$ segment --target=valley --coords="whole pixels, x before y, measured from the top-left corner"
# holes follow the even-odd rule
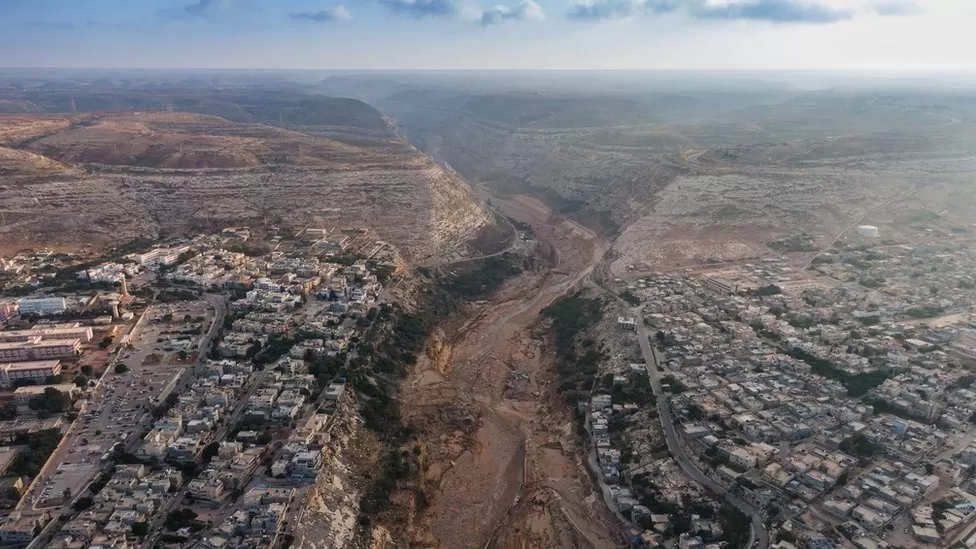
[[[574,421],[566,403],[557,394],[551,352],[535,329],[541,310],[589,274],[609,246],[604,236],[554,213],[532,197],[490,195],[490,202],[511,219],[531,226],[539,243],[552,250],[550,263],[541,271],[522,275],[508,282],[489,304],[481,306],[457,329],[444,328],[431,355],[421,360],[403,384],[403,413],[405,422],[423,428],[430,463],[427,473],[428,507],[420,513],[414,525],[414,539],[423,547],[606,547],[618,544],[620,524],[608,511],[585,465],[585,447],[575,432]],[[523,380],[513,391],[513,380]]]

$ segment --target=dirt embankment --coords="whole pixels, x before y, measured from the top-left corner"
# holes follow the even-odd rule
[[[544,272],[526,273],[509,282],[490,303],[450,333],[440,333],[430,355],[422,359],[403,385],[403,419],[423,429],[429,458],[426,473],[428,504],[410,527],[416,547],[464,548],[503,547],[547,548],[564,547],[612,547],[618,542],[618,525],[603,505],[585,469],[569,409],[557,396],[551,358],[545,352],[544,339],[531,331],[542,309],[585,277],[606,251],[608,243],[589,229],[555,215],[538,200],[519,195],[508,197],[491,196],[491,202],[507,216],[533,226],[536,238],[552,251],[552,267]]]

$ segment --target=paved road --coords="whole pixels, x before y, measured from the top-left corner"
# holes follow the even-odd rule
[[[657,370],[658,358],[656,352],[649,343],[647,330],[643,323],[640,309],[636,310],[637,324],[637,333],[640,347],[656,399],[659,416],[670,453],[684,472],[695,481],[715,493],[723,497],[725,501],[751,518],[750,542],[746,547],[754,549],[769,549],[769,534],[763,522],[763,515],[750,505],[730,493],[716,481],[704,474],[695,462],[687,455],[676,431],[670,411],[669,399],[661,389],[661,373]]]

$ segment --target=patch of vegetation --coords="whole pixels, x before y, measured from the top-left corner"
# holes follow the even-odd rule
[[[800,316],[795,314],[791,314],[787,316],[787,323],[791,326],[797,329],[806,329],[812,327],[815,323],[813,319],[809,317],[805,316]]]
[[[490,257],[480,262],[475,268],[458,273],[446,278],[440,282],[441,286],[450,293],[463,299],[476,299],[488,296],[498,290],[505,281],[521,273],[523,269],[515,254],[506,253],[499,256]]]
[[[55,428],[17,436],[15,443],[28,446],[17,454],[10,467],[4,475],[8,477],[16,477],[25,476],[33,478],[39,473],[41,468],[60,442],[62,435],[59,429]]]
[[[276,334],[268,338],[267,343],[262,347],[258,346],[253,357],[252,362],[256,367],[261,368],[265,365],[270,364],[275,362],[287,354],[296,342],[294,339]]]
[[[976,382],[976,375],[968,374],[962,376],[948,385],[946,390],[951,390],[962,389],[971,387],[974,382]]]
[[[192,290],[176,288],[167,288],[162,290],[157,294],[156,299],[159,302],[164,303],[184,301],[193,301],[198,299],[200,294],[199,292]]]
[[[376,472],[368,489],[363,492],[360,501],[360,515],[373,516],[387,508],[390,502],[389,495],[397,486],[398,482],[418,477],[421,467],[417,455],[406,450],[398,448],[388,450],[377,465]]]
[[[878,386],[891,377],[890,372],[883,370],[855,374],[851,374],[837,367],[832,361],[818,357],[798,347],[794,347],[787,352],[789,356],[805,362],[810,365],[813,372],[823,377],[839,381],[847,390],[849,396],[856,397],[862,396],[872,389]]]
[[[649,406],[654,404],[656,400],[647,374],[641,374],[634,379],[631,383],[627,384],[612,386],[610,394],[614,402],[621,403],[633,403],[643,407]]]
[[[624,291],[619,293],[619,296],[625,301],[633,306],[637,306],[640,305],[641,301],[633,292],[629,290]]]
[[[719,509],[718,516],[718,521],[724,533],[724,538],[729,548],[740,548],[745,546],[750,536],[751,521],[746,515],[734,507],[724,502]]]
[[[366,259],[366,257],[360,254],[351,251],[347,251],[342,254],[344,255],[330,257],[327,261],[345,266],[351,266],[357,262]]]
[[[672,374],[668,374],[661,379],[662,385],[667,385],[667,391],[673,394],[679,394],[687,390],[687,387]]]
[[[861,458],[869,458],[875,455],[878,450],[877,446],[863,435],[858,434],[841,442],[840,449],[846,453]]]
[[[164,525],[167,530],[173,531],[178,530],[181,528],[190,527],[198,516],[196,512],[188,508],[181,508],[183,509],[174,510],[167,514]]]
[[[905,315],[914,318],[930,318],[938,316],[944,313],[944,308],[936,306],[924,306],[920,307],[913,307],[905,311]]]
[[[32,410],[37,411],[39,416],[45,417],[49,415],[62,413],[68,410],[71,405],[71,398],[67,395],[52,387],[46,387],[43,393],[31,397],[28,402],[28,407]]]
[[[869,316],[861,317],[859,320],[862,325],[869,326],[877,325],[880,321],[880,317],[877,315],[873,315]]]
[[[11,400],[0,406],[0,420],[11,420],[16,418],[17,414],[17,405],[15,401]]]
[[[904,419],[915,420],[925,423],[929,422],[923,417],[917,416],[902,408],[895,406],[880,398],[865,399],[865,403],[870,404],[874,409],[874,413],[885,413],[899,417]]]
[[[814,252],[819,250],[814,244],[812,238],[808,235],[803,234],[780,239],[767,243],[769,248],[782,253],[807,252]]]
[[[598,299],[587,298],[577,293],[560,297],[542,311],[542,315],[551,319],[556,351],[556,365],[562,381],[560,388],[567,401],[571,402],[589,391],[595,383],[600,363],[606,358],[593,339],[580,339],[580,335],[602,318],[602,302]]]
[[[780,287],[774,284],[768,284],[770,285],[761,286],[755,290],[750,294],[761,297],[766,296],[779,295],[783,293]]]
[[[860,285],[867,288],[872,289],[878,288],[884,285],[886,279],[879,277],[863,277],[858,280],[858,282]]]
[[[556,345],[557,352],[561,358],[570,359],[574,356],[576,337],[586,329],[597,322],[602,318],[602,302],[598,299],[585,298],[580,293],[560,297],[542,311],[542,315],[551,319]]]

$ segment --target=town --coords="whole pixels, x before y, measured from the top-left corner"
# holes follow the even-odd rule
[[[588,462],[606,502],[630,535],[632,546],[690,549],[752,548],[807,549],[976,546],[976,372],[975,263],[963,243],[897,244],[879,240],[877,230],[861,230],[821,251],[805,234],[770,244],[781,253],[754,260],[666,272],[639,272],[569,294],[542,311],[552,322],[560,389],[576,411],[587,442]],[[54,252],[27,252],[2,261],[4,293],[0,347],[2,494],[6,517],[0,525],[0,544],[26,547],[288,547],[294,539],[314,486],[323,473],[336,422],[352,414],[349,373],[370,327],[391,315],[398,258],[394,249],[361,230],[311,229],[259,238],[241,227],[210,235],[122,247],[93,262]],[[513,372],[512,387],[525,381]]]
[[[635,273],[630,280],[616,279],[593,300],[611,291],[614,317],[600,320],[588,334],[601,334],[607,359],[591,377],[592,391],[578,402],[593,449],[594,465],[609,503],[631,527],[636,543],[649,547],[716,548],[724,545],[793,548],[976,547],[976,411],[975,386],[976,333],[974,260],[967,244],[948,241],[910,246],[878,241],[876,228],[869,227],[825,250],[817,250],[804,234],[784,242],[785,253],[748,262],[663,273]]]
[[[390,315],[386,293],[399,259],[393,249],[361,229],[306,229],[296,233],[274,233],[260,239],[243,227],[160,243],[134,242],[95,260],[49,251],[26,252],[0,262],[5,299],[0,308],[7,329],[0,332],[0,410],[2,499],[6,517],[0,527],[0,545],[63,548],[125,548],[187,543],[201,548],[289,546],[311,486],[319,475],[333,425],[349,408],[343,367],[356,355],[356,343],[364,332]]]

